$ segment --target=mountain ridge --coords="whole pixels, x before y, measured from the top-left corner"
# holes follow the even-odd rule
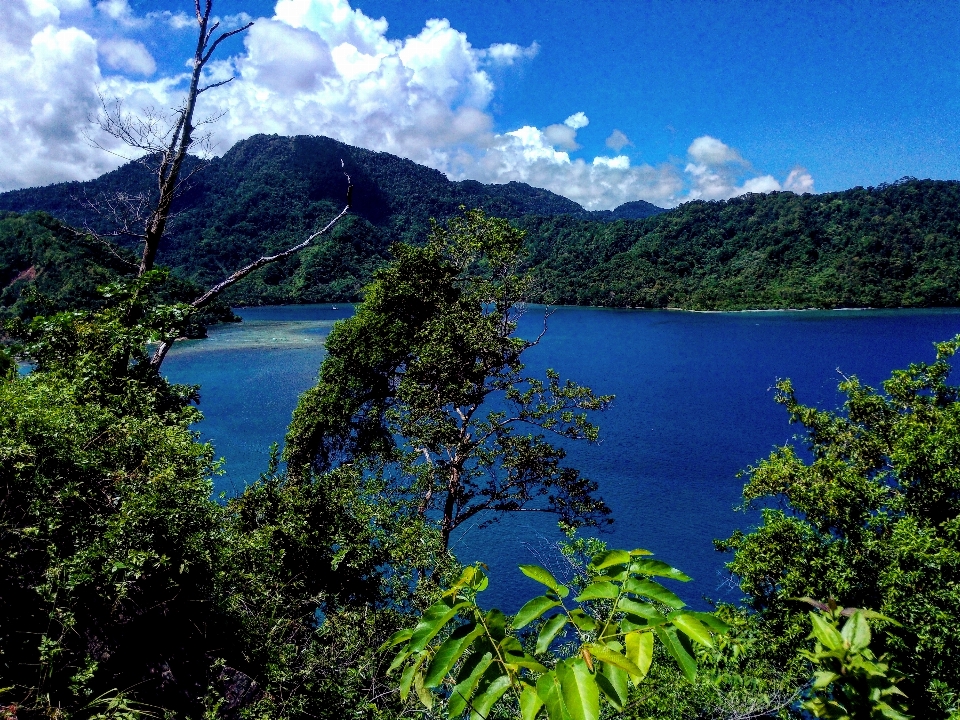
[[[204,168],[178,202],[157,260],[197,286],[208,286],[259,257],[295,245],[341,210],[345,201],[347,170],[354,184],[352,213],[298,255],[257,271],[228,291],[224,299],[234,305],[355,301],[375,270],[387,260],[392,242],[423,242],[433,218],[442,222],[466,205],[509,219],[527,232],[528,268],[538,281],[534,301],[563,304],[704,309],[960,306],[960,182],[906,179],[889,184],[816,195],[785,192],[750,194],[724,201],[692,201],[667,211],[637,200],[612,211],[587,211],[569,199],[522,183],[487,185],[474,181],[450,181],[440,172],[399,157],[357,148],[324,137],[259,135],[242,141]],[[140,165],[128,164],[93,181],[0,193],[0,211],[48,211],[70,226],[105,229],[104,220],[76,199],[94,200],[103,193],[150,193],[154,178]],[[11,277],[28,268],[11,265],[4,271]]]

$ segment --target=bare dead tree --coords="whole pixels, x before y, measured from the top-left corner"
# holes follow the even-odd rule
[[[189,152],[196,142],[194,118],[198,98],[203,93],[231,82],[233,77],[201,86],[202,73],[217,48],[223,41],[248,29],[253,23],[215,35],[219,27],[219,21],[210,22],[213,0],[206,0],[202,8],[200,0],[195,0],[195,10],[198,27],[198,37],[189,86],[182,105],[175,112],[175,121],[170,125],[167,118],[154,110],[148,110],[137,117],[123,113],[122,103],[118,100],[111,105],[102,101],[104,111],[99,123],[102,130],[130,147],[143,152],[146,157],[158,158],[156,173],[158,196],[145,221],[143,231],[139,234],[143,247],[138,273],[139,277],[153,268],[157,252],[171,214],[172,205],[182,187],[181,170]],[[121,210],[132,211],[133,218],[141,218],[144,210],[144,199],[139,196],[125,196],[117,200]],[[119,232],[128,235],[135,235],[127,223]],[[215,122],[218,116],[202,122]]]
[[[351,206],[352,186],[349,175],[345,174],[347,181],[347,202],[342,211],[322,228],[316,231],[300,243],[274,255],[264,256],[235,272],[190,303],[191,307],[196,310],[206,305],[220,293],[244,277],[264,266],[295,254],[308,246],[318,237],[324,234],[334,227],[349,211]],[[167,353],[174,343],[176,338],[172,336],[162,340],[151,358],[151,365],[158,370]]]
[[[198,97],[203,93],[231,82],[234,77],[201,85],[203,70],[221,42],[248,29],[253,23],[216,35],[220,21],[211,21],[213,0],[194,0],[199,32],[189,87],[182,104],[175,112],[171,123],[169,116],[150,108],[138,114],[125,113],[121,100],[107,101],[101,97],[102,111],[97,121],[101,130],[136,151],[138,157],[133,159],[148,165],[156,177],[158,194],[155,199],[144,193],[116,193],[110,197],[77,198],[83,206],[97,214],[113,218],[116,228],[106,233],[95,232],[88,228],[88,233],[108,244],[106,237],[134,237],[143,244],[137,275],[141,276],[153,269],[160,244],[172,215],[173,203],[183,192],[191,176],[203,166],[198,164],[184,173],[184,163],[192,149],[199,147],[209,150],[210,133],[196,134],[199,126],[216,122],[222,113],[195,123],[194,116]],[[277,254],[264,256],[237,271],[190,303],[193,310],[203,307],[225,289],[257,269],[295,254],[328,231],[348,213],[351,206],[352,186],[349,175],[345,174],[347,182],[346,205],[337,216],[302,242]],[[177,335],[162,338],[150,365],[158,370]],[[113,149],[93,141],[101,149],[122,156]]]

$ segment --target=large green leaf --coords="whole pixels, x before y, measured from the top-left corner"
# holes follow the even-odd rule
[[[616,666],[634,676],[641,676],[644,674],[638,666],[622,654],[604,645],[597,643],[590,643],[585,646],[594,657],[602,662]]]
[[[646,621],[647,625],[660,624],[666,622],[666,617],[657,610],[649,603],[636,601],[626,597],[621,597],[617,604],[617,607],[627,613],[635,616]]]
[[[570,620],[581,630],[588,632],[592,632],[596,630],[598,626],[597,621],[591,616],[585,613],[582,609],[578,608],[573,610],[569,613]]]
[[[730,625],[720,619],[713,613],[694,611],[689,611],[685,613],[698,619],[715,633],[727,633],[730,629]]]
[[[398,653],[387,670],[387,674],[390,674],[399,667],[409,658],[412,653],[409,649],[405,649]]]
[[[546,586],[555,592],[561,597],[566,597],[569,593],[569,589],[558,582],[550,572],[540,566],[532,565],[520,565],[519,568],[522,573],[528,577]]]
[[[869,646],[871,638],[871,632],[867,621],[862,612],[856,611],[845,623],[841,631],[841,635],[845,641],[849,643],[851,647],[854,651],[861,651]]]
[[[424,684],[424,678],[422,673],[416,673],[414,679],[414,688],[420,701],[428,710],[433,708],[434,702],[434,698],[431,692]]]
[[[506,633],[506,625],[507,619],[504,613],[498,609],[494,608],[485,613],[483,621],[492,640],[499,641],[505,637]]]
[[[811,612],[812,627],[813,635],[828,649],[835,650],[843,647],[844,641],[840,633],[833,625],[829,623],[818,613]]]
[[[537,682],[537,694],[544,704],[547,710],[548,720],[569,720],[569,716],[564,706],[560,682],[558,677],[556,671],[551,671],[540,676]]]
[[[713,647],[713,640],[709,629],[695,617],[686,613],[673,613],[668,617],[674,625],[685,634],[692,639],[707,647]]]
[[[558,664],[556,670],[560,684],[564,705],[572,720],[599,720],[599,690],[595,678],[588,668],[584,659],[580,658],[566,660]]]
[[[538,673],[545,672],[546,668],[525,652],[519,640],[512,636],[508,636],[500,642],[499,647],[500,651],[505,662],[509,665],[515,666],[514,671],[522,667],[532,670]]]
[[[458,627],[437,650],[427,671],[423,686],[430,688],[435,687],[441,683],[443,679],[474,641],[478,637],[484,632],[484,626],[474,623]]]
[[[458,717],[463,714],[478,683],[493,661],[493,652],[487,652],[481,655],[477,652],[469,658],[462,671],[459,681],[452,691],[448,703],[448,717],[452,719]]]
[[[417,652],[423,649],[458,612],[470,604],[463,602],[450,606],[442,602],[429,607],[423,615],[421,620],[415,628],[410,639],[409,649],[413,652]]]
[[[631,560],[631,553],[621,550],[607,550],[593,556],[590,564],[594,569],[599,570],[616,565],[628,564]]]
[[[611,664],[605,664],[600,672],[595,675],[596,682],[600,690],[617,710],[622,711],[628,700],[628,673],[621,668]]]
[[[674,659],[689,682],[695,682],[697,671],[697,665],[692,653],[678,635],[676,628],[668,626],[657,626],[654,630],[668,652]]]
[[[537,596],[525,604],[515,616],[512,624],[514,629],[520,629],[524,627],[534,620],[542,616],[544,612],[560,605],[560,603],[546,596]]]
[[[493,706],[511,686],[510,679],[505,675],[500,675],[494,679],[481,690],[471,703],[472,711],[470,715],[471,720],[485,720]]]
[[[539,696],[535,687],[522,682],[522,689],[520,695],[520,707],[522,720],[534,720],[544,704],[543,700]]]
[[[625,643],[625,654],[641,671],[640,676],[634,677],[634,681],[638,682],[647,675],[652,662],[654,642],[653,632],[635,631],[627,634],[624,639]]]
[[[402,702],[406,700],[415,677],[418,673],[422,664],[427,657],[426,653],[418,656],[413,663],[407,666],[401,676],[400,688],[400,695]]]
[[[629,592],[646,597],[676,609],[684,607],[686,603],[680,599],[677,595],[660,584],[654,581],[646,579],[638,580],[633,577],[624,582],[624,588]]]
[[[410,639],[413,634],[413,629],[408,628],[399,631],[392,635],[390,639],[381,646],[380,649],[382,651],[389,647],[390,647]]]
[[[538,638],[535,651],[539,654],[545,653],[549,650],[549,646],[566,625],[567,621],[566,615],[562,614],[558,614],[549,619],[540,632]]]
[[[689,581],[691,578],[679,570],[661,561],[644,558],[632,561],[630,568],[632,573],[650,576],[660,576],[682,581]]]
[[[615,599],[620,593],[620,589],[613,583],[606,581],[593,582],[585,587],[582,593],[575,598],[576,601],[581,602],[589,600],[602,599]]]

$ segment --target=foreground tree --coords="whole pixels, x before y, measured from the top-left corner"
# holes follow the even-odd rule
[[[917,717],[944,718],[960,712],[960,466],[960,388],[948,383],[952,359],[960,346],[960,338],[937,345],[937,361],[894,372],[880,393],[850,377],[839,385],[847,398],[843,414],[801,406],[789,381],[779,382],[777,399],[806,430],[808,457],[788,446],[778,449],[752,469],[744,494],[748,503],[777,500],[783,507],[763,509],[763,524],[751,533],[738,533],[719,546],[736,552],[729,568],[738,576],[765,640],[756,647],[769,661],[800,676],[805,671],[794,655],[806,635],[805,614],[796,597],[836,598],[841,603],[874,610],[903,624],[889,629],[880,652],[891,651],[894,672],[904,676],[901,687]]]
[[[402,490],[410,507],[423,518],[436,511],[444,548],[456,526],[483,513],[488,523],[504,512],[553,512],[568,526],[603,523],[610,510],[594,495],[598,486],[562,464],[564,450],[549,443],[544,433],[596,442],[599,430],[587,420],[587,412],[604,410],[612,400],[548,371],[546,381],[525,375],[521,355],[538,343],[515,335],[529,281],[517,272],[524,235],[502,220],[488,218],[476,209],[453,219],[446,228],[437,226],[423,248],[400,244],[394,247],[395,260],[377,273],[354,317],[338,324],[329,337],[318,384],[301,397],[288,434],[286,454],[291,473],[301,477],[357,462]]]
[[[277,470],[277,462],[238,497],[221,504],[211,497],[216,466],[212,447],[199,441],[191,426],[199,420],[196,388],[169,384],[149,366],[145,340],[181,321],[175,308],[152,306],[147,283],[163,282],[157,270],[130,284],[121,282],[105,289],[110,305],[98,311],[73,311],[8,325],[21,342],[18,355],[33,362],[32,372],[22,376],[4,349],[0,357],[0,718],[132,717],[138,713],[193,718],[208,717],[339,718],[360,708],[367,717],[392,716],[396,693],[383,695],[386,669],[376,650],[417,609],[434,601],[434,579],[415,576],[425,555],[433,555],[438,581],[453,571],[434,527],[395,514],[351,467],[298,481]]]

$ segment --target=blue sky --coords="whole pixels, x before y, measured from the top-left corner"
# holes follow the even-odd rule
[[[214,129],[218,152],[254,132],[327,134],[364,147],[392,152],[440,169],[455,179],[469,177],[488,182],[525,181],[561,193],[591,208],[611,207],[634,198],[671,206],[692,198],[725,198],[744,192],[783,189],[821,192],[892,181],[904,176],[960,179],[960,2],[571,2],[427,0],[282,0],[278,2],[218,0],[214,9],[229,24],[255,18],[254,29],[225,48],[216,72],[239,76],[208,108],[229,113]],[[13,98],[0,102],[0,189],[92,176],[117,163],[80,144],[97,93],[126,99],[127,105],[173,106],[194,38],[189,2],[120,0],[4,0],[0,24],[0,76]],[[26,76],[47,94],[16,86]]]

